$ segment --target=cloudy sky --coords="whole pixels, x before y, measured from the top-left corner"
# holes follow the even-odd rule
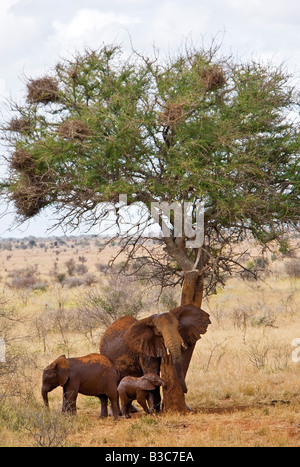
[[[108,0],[0,0],[0,52],[1,56],[0,77],[0,111],[4,112],[4,100],[11,95],[19,102],[24,98],[24,85],[22,77],[34,77],[44,75],[60,58],[86,47],[96,48],[106,43],[122,44],[125,49],[130,47],[130,41],[141,52],[150,53],[154,44],[159,48],[162,54],[174,51],[189,38],[196,44],[210,44],[213,37],[217,37],[217,42],[222,41],[224,54],[231,53],[245,59],[253,57],[278,63],[285,62],[289,70],[299,78],[300,72],[300,0]],[[51,213],[45,213],[21,228],[14,226],[9,230],[13,218],[12,214],[8,213],[0,218],[0,236],[12,236],[45,235],[47,229],[51,224]],[[1,147],[1,154],[6,149]]]

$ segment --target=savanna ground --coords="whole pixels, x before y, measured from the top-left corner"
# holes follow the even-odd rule
[[[145,416],[141,410],[129,420],[121,419],[115,423],[111,417],[99,421],[100,403],[95,397],[78,396],[77,416],[61,416],[62,389],[58,388],[49,395],[50,411],[44,411],[40,394],[42,369],[60,355],[79,356],[98,351],[99,341],[107,323],[114,318],[115,311],[111,305],[119,302],[118,312],[138,313],[139,317],[166,311],[174,306],[180,291],[164,292],[157,303],[159,287],[150,287],[145,281],[131,282],[127,279],[108,276],[104,271],[105,265],[116,250],[113,246],[99,252],[99,241],[92,237],[67,239],[32,239],[2,241],[0,252],[1,282],[0,307],[0,337],[6,341],[6,362],[0,363],[0,446],[35,446],[42,445],[126,447],[261,446],[300,446],[300,363],[292,361],[292,341],[300,336],[300,276],[297,258],[270,256],[267,270],[265,262],[260,258],[263,280],[258,282],[245,278],[229,278],[224,289],[204,301],[203,308],[210,313],[212,323],[196,347],[187,376],[188,393],[185,400],[193,411],[185,415],[162,413],[157,416]],[[251,257],[245,257],[246,264],[256,260]],[[93,305],[98,310],[93,314]]]

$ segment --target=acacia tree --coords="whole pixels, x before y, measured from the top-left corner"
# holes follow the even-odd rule
[[[12,119],[4,125],[4,138],[10,145],[8,160],[9,174],[2,184],[3,192],[7,199],[14,202],[17,213],[23,219],[28,219],[50,205],[56,208],[59,222],[77,225],[84,219],[92,225],[106,215],[98,207],[103,202],[118,202],[120,194],[127,194],[128,203],[142,202],[149,212],[152,202],[205,203],[204,242],[201,248],[188,248],[184,228],[181,237],[176,236],[174,230],[174,216],[170,215],[171,235],[159,237],[164,247],[156,256],[148,247],[138,220],[134,229],[126,234],[130,260],[148,254],[156,267],[155,276],[166,286],[173,280],[183,282],[182,304],[192,303],[200,307],[204,291],[212,292],[224,273],[230,273],[243,266],[234,248],[248,237],[264,245],[285,240],[286,229],[299,227],[299,121],[295,117],[298,105],[297,94],[290,84],[290,78],[283,68],[257,62],[239,63],[228,57],[220,57],[218,47],[200,51],[192,47],[167,59],[142,56],[136,52],[125,58],[120,48],[112,46],[95,51],[90,50],[58,63],[52,73],[40,78],[27,80],[27,99],[22,105],[11,103]],[[146,223],[151,221],[150,213]]]

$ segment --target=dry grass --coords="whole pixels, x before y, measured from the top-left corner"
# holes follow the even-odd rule
[[[95,329],[91,337],[79,328],[74,313],[79,297],[87,288],[86,284],[72,289],[54,281],[53,271],[66,273],[65,263],[72,257],[84,256],[90,273],[95,274],[98,281],[105,282],[105,276],[96,265],[106,263],[114,251],[111,247],[98,254],[93,242],[80,244],[72,238],[65,245],[43,248],[37,245],[30,249],[0,250],[0,263],[2,267],[2,290],[0,303],[7,313],[15,309],[14,326],[8,328],[10,355],[14,370],[10,375],[3,376],[4,366],[0,364],[0,392],[6,394],[0,401],[0,446],[27,446],[51,443],[68,446],[135,446],[158,447],[228,446],[300,446],[300,363],[293,363],[291,342],[300,335],[300,280],[279,274],[280,268],[263,283],[259,283],[231,279],[225,288],[202,305],[210,313],[212,323],[207,333],[197,344],[187,377],[188,393],[185,400],[192,410],[188,415],[162,413],[154,417],[146,416],[140,411],[129,420],[121,419],[116,422],[110,417],[106,420],[99,420],[100,404],[96,398],[78,396],[78,414],[74,417],[60,417],[62,391],[60,387],[49,395],[50,415],[44,417],[40,391],[42,369],[60,354],[79,356],[97,350],[102,328]],[[37,265],[41,280],[48,283],[46,290],[13,290],[4,286],[13,270],[31,267]],[[151,296],[147,300],[146,314],[156,313],[158,308]],[[67,321],[59,320],[63,314],[67,316]],[[38,319],[47,315],[49,322]]]
[[[230,410],[216,411],[192,413],[184,416],[176,414],[170,415],[161,415],[154,418],[142,416],[136,416],[130,420],[121,420],[115,424],[111,421],[99,422],[91,412],[84,429],[71,435],[70,440],[74,445],[80,446],[84,445],[88,446],[153,447],[200,447],[277,446],[299,446],[299,412],[293,407],[283,412],[281,408],[238,408]]]

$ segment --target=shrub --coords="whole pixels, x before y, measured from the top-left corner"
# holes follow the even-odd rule
[[[83,275],[87,273],[88,271],[88,270],[87,266],[83,264],[79,264],[79,266],[78,264],[75,270],[78,275]]]
[[[36,282],[31,288],[32,290],[37,291],[46,291],[48,286],[49,285],[45,282]]]
[[[8,285],[13,288],[18,289],[33,289],[39,284],[41,284],[38,275],[37,267],[33,266],[28,267],[15,270],[9,273],[9,277],[12,278]]]
[[[179,302],[179,294],[178,289],[174,289],[166,288],[160,297],[160,301],[164,308],[168,311],[177,307]]]
[[[269,264],[268,259],[262,256],[260,256],[256,258],[247,262],[246,267],[246,269],[242,271],[241,276],[244,279],[251,281],[256,280],[262,276],[263,274],[267,272],[268,264]]]
[[[295,277],[300,277],[300,260],[295,258],[291,259],[285,263],[285,270],[288,275],[288,276]]]
[[[66,438],[70,432],[71,425],[68,420],[61,412],[55,411],[42,410],[38,407],[28,409],[21,417],[20,423],[24,430],[30,434],[34,447],[63,447]]]
[[[76,268],[76,266],[75,262],[73,258],[72,258],[65,263],[65,264],[67,268],[69,276],[73,276]]]
[[[136,282],[130,281],[127,277],[120,275],[110,275],[108,282],[108,286],[93,288],[85,292],[79,303],[78,312],[79,319],[85,327],[91,330],[101,325],[108,326],[119,317],[126,315],[136,318],[143,308],[143,303],[141,293],[138,288]]]
[[[63,284],[70,288],[73,288],[78,287],[85,284],[84,278],[82,277],[73,276],[66,279],[62,282]]]

